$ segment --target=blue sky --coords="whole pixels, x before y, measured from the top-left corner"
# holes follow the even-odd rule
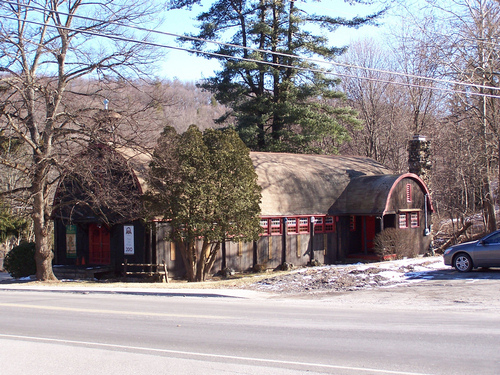
[[[214,71],[218,70],[220,66],[216,60],[208,60],[183,51],[169,50],[166,57],[165,61],[161,66],[160,75],[165,78],[172,79],[176,78],[182,81],[195,81],[212,76]],[[329,0],[312,3],[306,6],[300,0],[296,0],[298,5],[311,13],[323,14],[334,16],[352,17],[358,15],[364,15],[380,9],[381,5],[375,6],[349,6],[342,0]],[[205,7],[195,6],[192,11],[182,10],[176,10],[167,12],[165,21],[161,29],[163,31],[178,34],[183,34],[189,32],[196,33],[196,22],[194,19],[197,15],[209,7]],[[332,40],[335,39],[335,45],[338,46],[348,44],[352,41],[368,36],[373,37],[378,35],[382,35],[384,28],[377,28],[369,26],[357,30],[353,29],[339,30],[332,35]],[[173,38],[162,37],[158,40],[160,43],[178,46]],[[203,3],[210,4],[208,0]]]

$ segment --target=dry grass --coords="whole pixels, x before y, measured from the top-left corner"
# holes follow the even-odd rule
[[[109,288],[122,288],[161,289],[231,289],[235,288],[240,289],[266,278],[273,276],[281,275],[289,273],[289,271],[278,271],[276,272],[265,272],[254,274],[244,274],[236,275],[230,278],[225,279],[214,277],[202,282],[188,282],[184,280],[172,280],[168,283],[162,282],[152,282],[142,281],[140,282],[116,280],[97,281],[89,280],[63,280],[52,282],[29,281],[22,284],[26,286],[32,285],[34,286],[69,287]]]

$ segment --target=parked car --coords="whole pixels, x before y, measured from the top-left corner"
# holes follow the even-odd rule
[[[452,246],[444,252],[444,264],[455,267],[457,271],[464,272],[468,272],[477,267],[500,267],[500,229],[486,236],[479,240],[460,244]]]

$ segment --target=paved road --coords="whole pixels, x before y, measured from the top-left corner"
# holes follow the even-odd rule
[[[440,308],[423,308],[421,300],[401,299],[402,303],[388,303],[389,299],[412,294],[420,289],[397,288],[392,292],[369,291],[320,299],[260,298],[240,298],[236,295],[226,296],[220,292],[205,292],[184,296],[177,291],[165,291],[146,296],[140,292],[113,293],[0,290],[0,373],[17,374],[179,374],[347,374],[396,374],[401,375],[430,374],[500,374],[500,314],[495,309],[484,309],[474,305],[461,308],[460,303]],[[364,294],[370,302],[359,303]]]

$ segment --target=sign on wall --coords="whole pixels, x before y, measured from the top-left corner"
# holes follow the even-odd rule
[[[134,253],[134,226],[132,225],[125,225],[124,228],[124,254],[127,255],[133,255]]]
[[[77,229],[76,225],[67,225],[66,228],[66,257],[69,258],[76,258],[76,237]]]

